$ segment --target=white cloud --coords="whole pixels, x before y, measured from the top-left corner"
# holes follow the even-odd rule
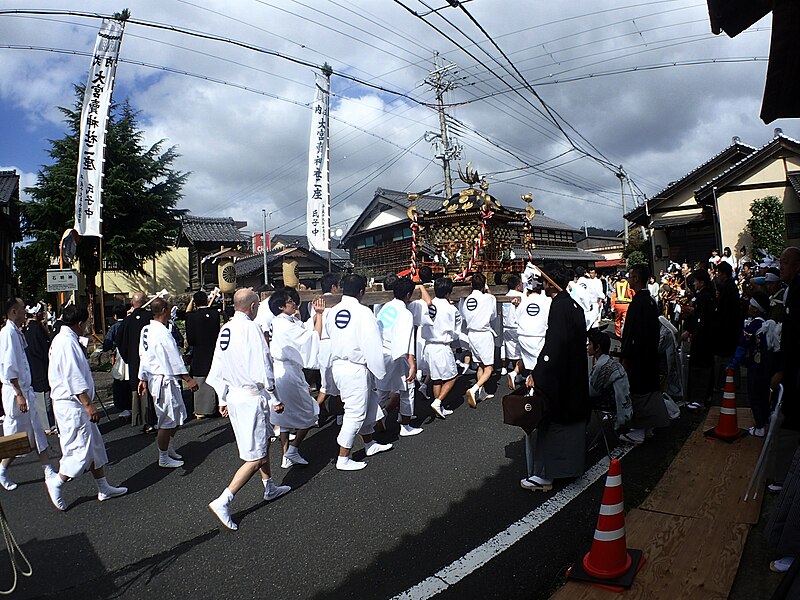
[[[445,100],[456,103],[499,92],[495,97],[447,109],[449,113],[517,156],[501,150],[467,130],[452,129],[464,148],[461,164],[470,161],[482,172],[503,171],[549,159],[569,149],[569,142],[536,112],[542,109],[529,90],[511,93],[486,67],[518,89],[519,83],[480,49],[506,63],[458,8],[441,11],[460,31],[433,14],[425,18],[465,46],[463,51],[394,3],[347,0],[329,2],[302,2],[261,3],[205,2],[206,11],[190,3],[141,0],[130,3],[133,18],[175,25],[227,37],[334,68],[331,170],[334,222],[352,221],[377,187],[399,189],[441,186],[441,170],[429,164],[434,152],[428,142],[417,142],[411,151],[399,156],[426,132],[438,130],[437,113],[402,98],[357,85],[337,76],[346,73],[431,102],[434,94],[423,83],[436,50],[458,65],[457,86]],[[119,66],[116,101],[128,96],[140,115],[148,145],[162,138],[181,154],[175,166],[191,173],[182,205],[197,214],[227,214],[259,227],[262,207],[273,213],[272,224],[286,232],[303,223],[306,165],[310,113],[304,106],[209,81],[124,63]],[[767,142],[775,125],[792,135],[796,129],[790,121],[764,127],[758,116],[766,66],[765,62],[684,66],[595,77],[536,88],[544,99],[615,164],[622,164],[645,192],[652,194],[728,145],[733,134],[756,146]],[[590,4],[533,3],[484,0],[465,5],[530,81],[542,83],[623,68],[717,58],[767,56],[770,19],[734,39],[710,36],[705,3],[676,0],[623,9],[610,0]],[[129,23],[122,49],[122,57],[223,80],[307,105],[313,97],[313,69],[262,53]],[[575,151],[542,166],[549,171],[516,179],[522,172],[499,173],[491,178],[493,195],[518,207],[520,194],[534,188],[536,207],[573,225],[618,226],[621,221],[618,181],[612,172],[586,157],[552,168],[580,156]],[[84,79],[88,57],[0,48],[0,101],[25,116],[8,125],[23,135],[41,133],[40,120],[61,125],[61,115],[54,107],[73,103],[72,85]],[[94,19],[60,16],[35,19],[0,15],[0,37],[3,43],[91,51],[98,23]],[[30,176],[47,157],[45,148],[17,164]],[[84,11],[109,12],[108,2],[89,0],[80,5]],[[62,2],[28,1],[30,7],[62,9]],[[565,125],[578,146],[589,145]],[[479,66],[466,50],[486,64]]]

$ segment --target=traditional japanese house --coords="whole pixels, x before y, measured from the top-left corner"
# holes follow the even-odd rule
[[[217,261],[221,258],[233,258],[250,254],[250,238],[239,230],[248,224],[242,221],[235,221],[229,217],[199,217],[187,215],[181,217],[180,229],[176,243],[176,247],[188,247],[188,263],[189,289],[194,290],[210,287],[218,283],[218,268]]]

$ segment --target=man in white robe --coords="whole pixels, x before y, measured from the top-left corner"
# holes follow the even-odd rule
[[[588,330],[599,325],[600,311],[598,302],[602,299],[591,286],[589,279],[585,276],[585,272],[584,268],[579,266],[575,270],[576,279],[568,284],[567,289],[570,295],[577,304],[583,308],[585,315],[586,329]]]
[[[520,356],[517,329],[517,315],[516,306],[511,302],[503,302],[502,307],[503,342],[504,358],[501,375],[508,375],[508,385],[510,390],[515,389],[516,377],[519,373],[519,364]],[[521,278],[512,274],[507,279],[508,290],[506,296],[514,298],[521,298],[525,295],[522,293],[523,285]],[[511,363],[506,366],[506,361]]]
[[[547,329],[549,313],[552,299],[542,292],[536,290],[523,298],[516,309],[517,315],[517,326],[518,340],[523,366],[528,372],[532,372],[535,367],[544,344]],[[541,290],[540,286],[536,287]]]
[[[378,326],[382,342],[382,351],[386,375],[376,383],[382,397],[382,404],[385,409],[392,400],[392,396],[399,395],[399,412],[401,421],[400,436],[412,436],[423,432],[422,428],[411,426],[411,420],[414,415],[414,400],[416,369],[414,329],[414,316],[408,307],[415,286],[410,278],[403,277],[396,280],[392,287],[394,298],[382,306],[377,316]]]
[[[184,424],[187,414],[182,395],[181,380],[185,381],[193,393],[200,387],[189,374],[174,337],[168,329],[170,318],[170,306],[163,298],[157,298],[151,303],[152,321],[143,328],[140,335],[139,350],[140,363],[138,375],[138,393],[141,397],[149,391],[152,398],[157,419],[157,428],[158,466],[165,468],[177,468],[183,466],[182,456],[174,449],[174,437],[178,427]]]
[[[50,347],[48,374],[54,413],[59,430],[59,436],[62,454],[58,474],[45,480],[50,498],[56,508],[63,511],[66,507],[63,498],[63,484],[91,469],[98,492],[98,500],[104,501],[124,494],[128,491],[126,487],[114,487],[109,484],[105,476],[104,466],[108,460],[102,437],[96,424],[100,419],[100,414],[93,402],[95,394],[94,382],[89,364],[78,336],[83,332],[89,316],[86,308],[71,305],[63,310],[60,331],[55,337]]]
[[[268,449],[272,427],[270,423],[270,410],[281,413],[283,406],[274,396],[274,378],[269,349],[261,327],[253,321],[259,307],[259,296],[248,287],[234,293],[234,315],[221,329],[215,349],[211,367],[206,382],[214,388],[220,399],[220,412],[223,417],[229,417],[235,436],[240,457],[244,462],[220,496],[208,505],[224,526],[232,530],[239,529],[230,516],[230,505],[236,493],[260,470],[264,490],[264,500],[271,501],[289,492],[290,486],[277,486],[271,477]]]
[[[336,465],[337,469],[348,471],[364,469],[366,462],[351,460],[350,453],[357,435],[361,433],[367,456],[392,449],[392,444],[379,444],[373,438],[374,424],[385,415],[379,403],[374,381],[385,377],[385,368],[381,351],[382,343],[376,320],[371,310],[359,302],[365,293],[366,280],[363,276],[352,274],[342,278],[343,297],[341,301],[329,311],[324,319],[323,331],[330,339],[331,348],[330,361],[333,376],[344,405],[344,414],[342,427],[338,436],[339,452]]]
[[[458,370],[451,345],[456,341],[461,330],[461,314],[451,302],[450,298],[453,288],[453,281],[448,278],[438,278],[434,284],[435,297],[429,308],[430,324],[422,327],[422,336],[426,341],[424,351],[432,382],[434,397],[431,407],[435,414],[443,419],[454,412],[443,405],[457,380]]]
[[[307,465],[308,461],[299,454],[299,448],[309,429],[316,424],[319,413],[319,405],[310,394],[303,370],[316,368],[325,302],[323,298],[317,298],[310,304],[314,312],[313,329],[306,326],[297,316],[298,305],[292,295],[285,290],[277,290],[269,297],[268,304],[275,317],[272,321],[270,350],[273,360],[276,396],[285,409],[271,416],[271,423],[280,427],[280,437],[283,450],[282,468],[289,468],[294,465]],[[295,429],[295,438],[290,441],[290,432]]]
[[[25,350],[27,344],[21,329],[25,319],[25,304],[20,298],[12,297],[5,302],[4,309],[7,320],[5,325],[0,332],[0,382],[2,382],[2,401],[5,418],[3,422],[3,434],[7,435],[26,433],[31,447],[38,457],[44,471],[46,478],[55,474],[51,466],[47,451],[49,444],[40,418],[37,412],[36,395],[32,386],[31,372]],[[7,490],[14,490],[18,485],[8,478],[6,470],[16,457],[4,458],[0,464],[0,485]]]
[[[461,308],[461,314],[466,330],[473,359],[478,363],[477,370],[476,383],[466,391],[467,402],[473,408],[477,408],[477,402],[494,397],[487,393],[484,386],[490,378],[493,372],[495,345],[495,335],[493,324],[497,315],[497,305],[495,297],[489,292],[486,286],[486,277],[481,273],[475,273],[472,277],[472,292],[463,302]]]

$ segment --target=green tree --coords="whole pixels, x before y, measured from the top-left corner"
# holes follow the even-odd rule
[[[648,251],[648,245],[641,232],[641,227],[629,228],[628,236],[629,240],[627,245],[624,246],[622,254],[625,259],[628,266],[639,264],[649,264]]]
[[[15,270],[20,278],[20,295],[27,302],[34,302],[47,298],[46,283],[46,272],[50,264],[49,256],[41,252],[31,244],[16,246],[14,256]]]
[[[137,113],[127,101],[112,106],[107,132],[102,203],[103,259],[127,274],[146,274],[144,262],[166,252],[175,238],[180,211],[175,209],[188,174],[171,169],[172,164],[178,156],[172,147],[162,151],[163,139],[148,148],[143,143],[144,134],[137,125]],[[37,252],[46,257],[58,256],[58,246],[62,233],[73,226],[79,132],[83,87],[75,85],[76,101],[72,109],[60,107],[69,131],[62,139],[51,140],[50,155],[54,162],[41,168],[35,186],[25,189],[33,199],[21,205],[23,234],[32,239],[30,252]],[[99,238],[87,237],[80,240],[76,255],[90,295],[94,296],[96,275],[99,268]]]
[[[759,250],[763,250],[774,256],[779,256],[785,247],[786,243],[786,226],[783,205],[780,199],[774,196],[768,196],[753,201],[750,208],[751,216],[748,221],[746,228],[752,237],[753,256],[760,254]]]

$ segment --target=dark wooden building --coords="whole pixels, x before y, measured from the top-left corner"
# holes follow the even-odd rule
[[[21,241],[19,204],[20,194],[20,179],[15,170],[9,171],[0,171],[0,297],[7,298],[18,292],[18,282],[13,270],[13,243]]]
[[[187,215],[181,217],[181,224],[176,243],[176,247],[188,247],[188,253],[189,290],[198,290],[218,283],[218,270],[217,259],[236,257],[250,253],[250,238],[239,231],[248,224],[243,221],[235,221],[229,217],[199,217]]]

